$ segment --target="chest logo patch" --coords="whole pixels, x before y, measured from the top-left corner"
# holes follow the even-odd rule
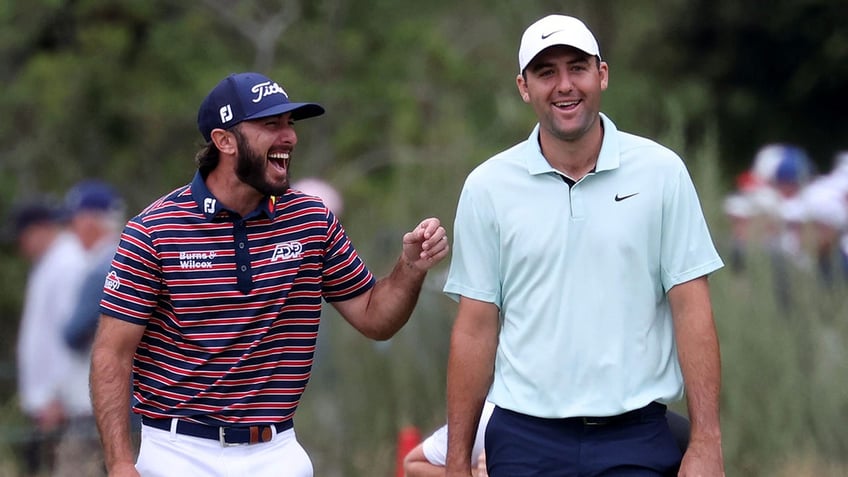
[[[614,199],[617,202],[630,198],[636,195],[638,195],[638,191],[637,193],[632,193],[627,195],[623,195],[623,196],[617,194]]]
[[[181,268],[185,270],[200,269],[211,269],[213,265],[213,261],[216,255],[214,251],[208,252],[180,252],[180,256],[179,259]]]
[[[276,245],[270,262],[275,262],[283,260],[287,260],[300,258],[302,253],[302,244],[296,241],[292,241],[281,243]]]

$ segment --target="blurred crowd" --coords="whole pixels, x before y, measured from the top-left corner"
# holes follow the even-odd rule
[[[101,453],[90,400],[88,381],[91,344],[99,317],[99,303],[108,269],[124,222],[124,202],[113,186],[99,180],[85,180],[74,185],[61,200],[40,198],[23,201],[13,207],[11,221],[15,241],[21,256],[30,264],[19,328],[16,355],[19,403],[31,429],[23,450],[25,476],[105,476],[101,458],[93,458]]]
[[[730,263],[734,271],[739,272],[745,270],[750,254],[756,249],[765,251],[771,259],[775,289],[781,305],[791,305],[789,277],[798,269],[815,275],[822,286],[831,288],[848,280],[848,151],[840,151],[833,156],[829,170],[820,173],[804,148],[793,144],[767,144],[760,148],[754,157],[751,166],[737,177],[735,190],[724,200],[724,212],[729,217],[732,228],[732,237]]]

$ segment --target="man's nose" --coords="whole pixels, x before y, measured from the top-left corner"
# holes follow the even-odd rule
[[[568,72],[564,72],[559,75],[558,80],[559,80],[557,85],[558,89],[562,92],[570,92],[573,88],[573,83]]]

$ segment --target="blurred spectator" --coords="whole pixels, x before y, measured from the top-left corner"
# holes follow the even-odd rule
[[[755,195],[766,189],[765,184],[754,173],[749,169],[736,176],[735,189],[724,201],[724,211],[730,221],[731,231],[731,258],[730,262],[732,270],[738,272],[744,270],[746,264],[748,244],[756,233],[753,229],[756,225],[755,219],[759,213],[759,208],[754,199]]]
[[[319,197],[337,217],[341,217],[344,209],[344,203],[341,194],[332,185],[321,179],[313,177],[309,177],[297,180],[292,183],[291,189],[298,190],[306,194]]]
[[[445,475],[445,466],[448,443],[447,432],[447,424],[445,424],[410,451],[404,458],[404,467],[405,477],[432,477]],[[470,473],[474,477],[487,477],[484,449],[485,431],[495,405],[487,400],[483,408],[472,448],[471,462],[473,466]]]
[[[808,220],[809,212],[803,200],[803,191],[813,181],[815,171],[811,160],[804,149],[795,145],[785,144],[769,144],[762,147],[755,156],[751,168],[737,178],[737,189],[725,200],[724,209],[732,224],[732,265],[737,272],[743,269],[749,249],[754,241],[761,241],[772,260],[776,293],[782,306],[790,303],[788,278],[791,268],[810,269],[812,261],[809,251],[804,247],[804,227]]]
[[[831,287],[837,279],[848,280],[848,252],[843,245],[848,237],[848,192],[848,151],[842,151],[835,155],[832,168],[828,173],[817,178],[803,191],[802,198],[809,222],[813,225],[815,244],[815,255],[820,278],[825,285]],[[834,270],[834,262],[838,262],[839,276]]]
[[[66,203],[70,216],[70,226],[81,242],[86,252],[89,264],[80,294],[80,299],[69,322],[64,329],[64,337],[68,345],[76,351],[88,353],[93,338],[99,316],[99,305],[105,279],[117,246],[121,229],[125,220],[125,208],[123,200],[111,186],[100,181],[88,180],[79,183],[70,190],[66,197]]]
[[[72,187],[66,195],[65,205],[69,215],[70,230],[77,236],[85,251],[87,263],[77,300],[69,319],[62,330],[66,346],[73,350],[70,363],[71,369],[64,384],[63,400],[68,414],[68,426],[60,441],[57,453],[56,475],[60,477],[68,476],[89,477],[105,475],[102,453],[90,399],[88,382],[91,345],[100,313],[99,305],[106,276],[118,243],[120,231],[124,222],[124,203],[114,188],[103,182],[95,180],[85,180]],[[130,413],[130,403],[126,410]]]
[[[772,183],[779,195],[776,223],[776,233],[770,243],[770,249],[774,259],[780,262],[779,267],[784,267],[792,263],[802,269],[809,269],[812,262],[809,252],[804,246],[803,239],[803,228],[807,220],[806,210],[801,199],[801,193],[813,179],[813,169],[812,162],[804,150],[796,146],[781,146],[775,154],[780,154],[780,159],[775,170]],[[782,272],[782,279],[786,279],[786,273]],[[788,290],[788,283],[784,284]]]
[[[69,371],[70,358],[68,349],[63,343],[61,331],[75,302],[84,265],[83,251],[76,237],[66,230],[60,208],[54,203],[45,200],[26,203],[13,210],[13,226],[20,254],[32,264],[27,281],[17,345],[18,386],[21,409],[34,425],[34,435],[25,453],[28,475],[36,475],[43,471],[51,472],[54,460],[54,445],[66,422],[66,410],[62,400],[63,386]]]

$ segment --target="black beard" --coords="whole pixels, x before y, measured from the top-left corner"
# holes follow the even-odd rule
[[[247,142],[238,129],[234,129],[233,132],[237,139],[237,143],[238,157],[235,171],[238,178],[243,182],[249,185],[262,194],[268,196],[277,196],[284,195],[289,188],[290,183],[288,177],[282,184],[274,184],[269,182],[266,178],[267,161],[265,157],[255,152],[248,147]]]

